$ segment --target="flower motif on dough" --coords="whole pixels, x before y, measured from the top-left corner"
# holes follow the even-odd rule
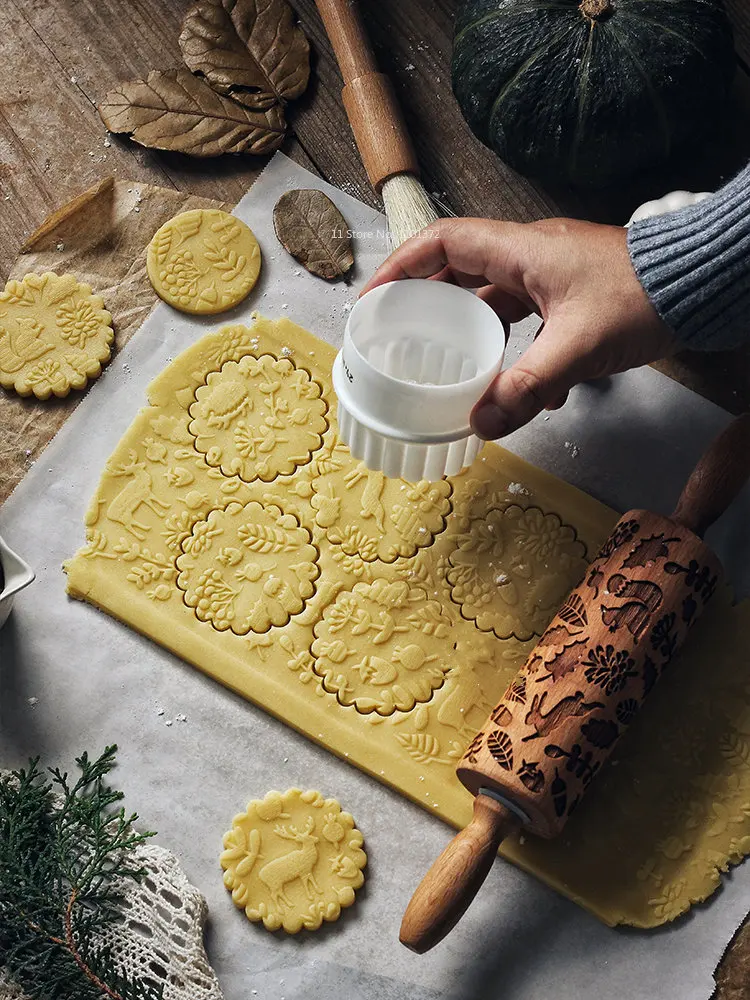
[[[187,251],[175,253],[159,272],[159,276],[172,296],[183,306],[188,306],[196,296],[198,288],[198,283],[203,274],[202,270],[196,265],[192,251]]]
[[[200,519],[200,515],[183,511],[178,514],[173,514],[166,518],[164,522],[165,529],[161,534],[170,550],[175,552],[179,552],[183,543],[190,535],[192,527]]]
[[[306,464],[321,444],[327,425],[327,406],[320,387],[304,369],[298,369],[289,358],[276,359],[273,355],[246,355],[238,361],[228,361],[217,371],[209,373],[204,384],[197,389],[195,402],[190,406],[189,430],[195,441],[195,446],[210,466],[218,468],[224,476],[236,476],[248,483],[259,479],[267,483],[279,476],[291,475],[297,467]]]
[[[237,635],[266,632],[273,626],[283,626],[295,615],[300,613],[314,593],[320,570],[317,564],[317,551],[311,543],[310,534],[293,515],[285,513],[276,505],[263,506],[254,501],[244,506],[235,502],[223,510],[215,510],[194,525],[189,536],[182,541],[182,553],[177,560],[178,576],[177,585],[185,593],[184,602],[192,608],[200,621],[209,622],[220,632],[229,629]],[[213,539],[220,536],[221,547],[214,546]]]
[[[500,638],[515,637],[523,641],[542,634],[566,594],[579,580],[585,569],[585,546],[576,538],[575,531],[553,514],[546,514],[537,508],[526,509],[513,505],[502,509],[494,508],[467,523],[466,529],[452,537],[455,547],[449,555],[447,577],[452,599],[460,606],[463,618],[475,622],[480,631],[493,631]]]
[[[61,336],[74,347],[83,347],[87,340],[97,335],[101,325],[99,311],[94,309],[90,301],[69,299],[58,308],[56,315],[56,322],[61,331]]]
[[[354,707],[361,713],[387,716],[396,711],[409,711],[419,702],[427,702],[444,681],[446,668],[441,653],[452,626],[438,602],[429,601],[421,590],[412,591],[406,583],[377,580],[373,584],[357,583],[352,591],[342,593],[326,610],[314,630],[315,639],[311,648],[315,661],[314,672],[322,678],[325,690],[336,695],[340,704]]]
[[[56,387],[65,388],[67,381],[60,368],[60,362],[56,360],[45,360],[36,365],[26,376],[26,381],[29,386],[38,386],[49,384],[53,391]]]
[[[443,531],[451,508],[451,484],[447,481],[410,483],[385,477],[382,472],[368,470],[362,462],[353,467],[321,462],[321,468],[333,470],[323,472],[313,480],[314,495],[311,502],[316,514],[316,524],[325,530],[329,542],[340,547],[348,555],[358,554],[364,561],[392,562],[399,557],[412,557],[419,549],[431,545],[436,535]]]

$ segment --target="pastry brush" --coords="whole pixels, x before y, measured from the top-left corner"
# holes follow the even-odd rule
[[[436,220],[439,214],[420,180],[419,165],[389,78],[379,71],[353,0],[316,0],[317,7],[336,56],[344,80],[343,103],[370,182],[383,201],[393,244],[397,246]]]

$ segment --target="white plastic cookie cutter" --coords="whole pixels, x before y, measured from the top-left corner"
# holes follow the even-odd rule
[[[343,346],[333,365],[333,384],[338,400],[338,421],[341,438],[356,459],[392,478],[435,481],[458,473],[473,462],[484,443],[470,431],[470,412],[501,369],[508,329],[487,303],[466,289],[444,282],[419,279],[407,279],[378,286],[362,297],[352,309],[345,330]]]

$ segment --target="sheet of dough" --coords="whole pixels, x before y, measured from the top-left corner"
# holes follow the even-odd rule
[[[112,456],[87,516],[87,544],[67,565],[70,592],[112,614],[457,827],[470,818],[471,798],[454,777],[454,762],[504,690],[554,611],[616,519],[612,510],[495,446],[489,446],[471,469],[449,482],[413,486],[369,473],[337,442],[330,374],[334,350],[291,322],[257,319],[252,329],[234,326],[206,336],[178,357],[149,387],[149,407],[140,412]],[[672,919],[719,884],[717,871],[750,849],[750,822],[743,801],[750,784],[748,692],[716,665],[715,641],[712,680],[726,676],[708,711],[702,702],[701,645],[720,631],[729,649],[741,650],[741,618],[725,598],[699,631],[694,652],[675,667],[590,800],[581,807],[560,841],[509,843],[504,853],[610,923],[654,926]]]

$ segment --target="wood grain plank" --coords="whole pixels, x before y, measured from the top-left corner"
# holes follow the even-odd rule
[[[437,191],[458,215],[481,215],[525,221],[556,213],[556,206],[540,187],[518,176],[475,140],[462,118],[450,91],[449,70],[454,4],[449,1],[404,3],[399,0],[383,0],[376,4],[359,5],[381,69],[391,76],[422,166],[424,182],[429,191]],[[316,84],[295,117],[295,127],[299,138],[326,177],[369,203],[374,202],[340,101],[341,77],[312,0],[291,0],[314,47]]]
[[[157,185],[176,187],[206,197],[235,203],[261,171],[268,158],[226,156],[213,161],[199,161],[175,154],[163,154],[140,147],[126,139],[109,136],[96,110],[96,104],[116,82],[177,63],[179,16],[170,6],[168,18],[155,9],[157,4],[61,0],[53,4],[40,4],[25,0],[8,0],[0,6],[0,203],[5,210],[0,215],[0,256],[9,265],[27,234],[35,229],[50,211],[108,174]]]
[[[733,27],[735,48],[740,59],[744,63],[746,68],[750,66],[750,8],[746,0],[724,0],[724,5]]]

